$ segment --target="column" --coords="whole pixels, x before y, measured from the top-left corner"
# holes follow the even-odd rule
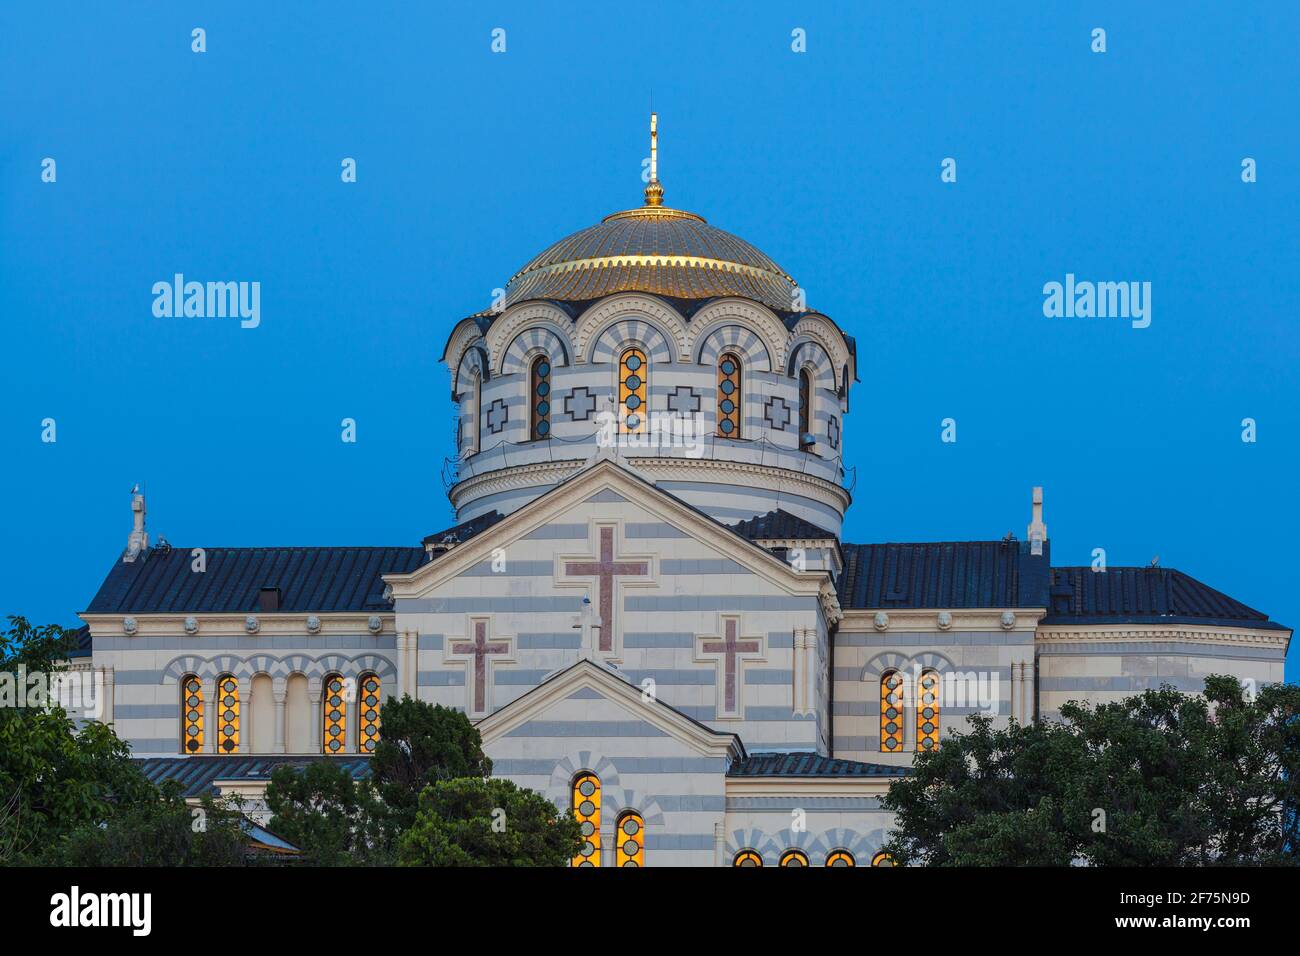
[[[287,680],[282,677],[274,677],[272,685],[272,689],[274,705],[274,735],[273,752],[277,754],[286,754],[286,716]]]
[[[208,754],[218,753],[217,746],[217,731],[219,707],[219,701],[217,695],[217,685],[215,677],[199,678],[202,686],[203,704],[203,727],[204,743],[202,748],[197,752]]]
[[[311,753],[318,754],[323,752],[322,719],[321,701],[322,697],[322,683],[320,678],[310,678],[308,686],[308,696],[310,707],[310,729]]]
[[[102,707],[100,721],[105,724],[113,723],[114,717],[115,689],[115,670],[111,665],[98,669],[99,678],[97,692],[101,695]]]
[[[803,648],[804,640],[804,629],[795,627],[793,634],[792,653],[792,715],[797,716],[804,711],[804,697],[806,686],[803,675],[803,669],[805,665]]]
[[[714,865],[717,867],[723,867],[727,865],[725,848],[725,821],[719,821],[714,824]]]
[[[817,692],[819,673],[817,666],[818,634],[816,628],[809,628],[805,630],[804,652],[805,658],[803,671],[805,683],[805,710],[808,715],[815,715],[817,711]]]
[[[240,754],[248,754],[251,750],[251,731],[254,718],[252,710],[251,677],[240,677],[236,679],[239,697],[238,742],[235,753]]]

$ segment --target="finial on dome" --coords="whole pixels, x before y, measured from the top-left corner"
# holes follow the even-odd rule
[[[649,180],[645,192],[645,205],[653,207],[662,206],[663,202],[663,186],[658,182],[657,169],[657,113],[652,112],[650,118],[650,134],[651,146]]]

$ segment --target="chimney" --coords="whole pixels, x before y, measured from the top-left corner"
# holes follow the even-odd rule
[[[128,539],[128,544],[121,560],[128,563],[134,562],[140,553],[148,549],[149,545],[148,535],[145,529],[146,511],[145,499],[138,483],[132,490],[133,529]]]
[[[1043,521],[1043,487],[1035,486],[1032,491],[1032,518],[1027,530],[1027,536],[1031,544],[1031,554],[1040,556],[1043,552],[1043,543],[1047,538],[1047,528]]]
[[[281,605],[281,591],[279,587],[262,587],[259,591],[259,611],[263,613],[274,612],[279,612]]]

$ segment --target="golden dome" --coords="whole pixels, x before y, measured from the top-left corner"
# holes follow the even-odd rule
[[[641,291],[669,297],[696,299],[734,295],[754,299],[780,311],[792,309],[791,293],[797,284],[771,259],[746,241],[710,225],[699,215],[662,206],[648,205],[607,216],[602,222],[568,236],[541,252],[511,278],[506,288],[505,305],[531,299],[589,300],[624,291]]]
[[[782,311],[790,311],[796,283],[772,260],[746,241],[708,224],[701,216],[663,206],[663,187],[657,176],[657,114],[651,113],[649,173],[644,206],[606,216],[601,222],[564,238],[539,254],[510,279],[506,286],[505,306],[532,299],[591,300],[627,290],[685,299],[703,299],[721,296],[743,296]]]

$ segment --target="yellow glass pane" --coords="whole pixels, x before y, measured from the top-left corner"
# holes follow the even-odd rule
[[[575,778],[573,785],[573,811],[582,831],[583,844],[578,853],[573,859],[571,865],[577,867],[600,867],[601,834],[600,829],[601,791],[599,778],[595,774],[585,773]]]
[[[323,749],[326,754],[344,754],[346,739],[346,717],[347,705],[344,681],[338,674],[326,678],[322,700],[323,738]]]
[[[871,862],[871,867],[893,867],[897,865],[889,854],[882,851],[874,855]]]
[[[375,674],[369,674],[362,677],[359,687],[359,705],[358,720],[359,752],[365,754],[373,753],[378,742],[380,730],[381,682]]]
[[[741,438],[741,414],[742,410],[741,379],[742,366],[739,357],[729,353],[720,357],[718,363],[717,388],[717,435],[721,437],[734,438]]]
[[[921,676],[918,685],[916,712],[917,734],[917,750],[930,750],[937,749],[939,742],[940,699],[940,682],[938,673],[934,671],[926,671]]]
[[[641,816],[633,810],[620,815],[616,829],[616,845],[617,867],[641,867],[645,865],[645,843],[644,824]]]
[[[882,675],[880,687],[880,752],[900,752],[903,747],[903,706],[904,698],[903,689],[904,681],[902,675],[893,670]]]
[[[808,867],[808,857],[801,851],[792,849],[785,852],[780,859],[779,864],[782,867]]]
[[[191,675],[182,680],[182,749],[184,753],[202,753],[204,741],[204,701],[201,681],[196,677]]]
[[[837,850],[828,855],[825,864],[828,867],[854,867],[856,862],[852,854],[847,851],[841,850]]]
[[[744,850],[737,854],[733,861],[733,867],[762,867],[763,863],[761,858],[754,850]]]
[[[619,366],[619,424],[621,433],[641,433],[646,430],[648,413],[647,400],[648,391],[647,386],[648,368],[645,354],[640,349],[630,348],[621,355]]]
[[[217,683],[217,749],[219,753],[229,754],[238,752],[239,738],[239,717],[240,707],[238,683],[234,676],[227,675],[220,678]]]

